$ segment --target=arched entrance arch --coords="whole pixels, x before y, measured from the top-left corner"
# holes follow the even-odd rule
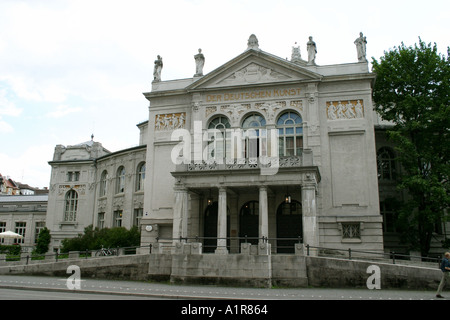
[[[282,202],[278,207],[276,220],[277,226],[277,253],[294,253],[295,248],[294,247],[295,243],[298,243],[299,236],[302,242],[303,240],[302,211],[302,206],[300,202],[292,199],[291,203]],[[280,240],[280,238],[290,238],[285,240]]]
[[[212,204],[207,206],[204,213],[204,230],[203,234],[204,238],[203,245],[203,253],[213,253],[217,246],[217,239],[218,217],[218,202],[215,200]],[[230,235],[230,219],[229,210],[227,207],[227,246],[229,250],[230,243],[229,239]]]

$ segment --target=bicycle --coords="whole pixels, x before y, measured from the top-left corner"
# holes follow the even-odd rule
[[[97,256],[106,256],[117,255],[117,251],[116,249],[104,248],[102,245],[101,249],[97,250],[96,255]]]

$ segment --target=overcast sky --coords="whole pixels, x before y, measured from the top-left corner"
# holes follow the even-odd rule
[[[204,75],[245,51],[250,34],[256,34],[260,49],[283,58],[290,58],[293,45],[299,44],[302,56],[306,59],[306,43],[311,35],[318,46],[316,64],[322,65],[357,62],[354,41],[362,31],[367,38],[367,57],[379,59],[385,51],[401,44],[414,45],[420,36],[424,42],[437,43],[439,52],[446,54],[450,38],[449,15],[449,0],[408,1],[390,0],[367,1],[239,0],[234,1],[194,0],[167,0],[159,1],[136,0],[0,0],[0,173],[18,181],[40,188],[49,186],[51,168],[47,162],[52,160],[55,144],[72,145],[90,140],[91,134],[111,152],[138,145],[139,133],[136,124],[148,119],[148,102],[141,93],[150,91],[154,61],[159,54],[163,57],[162,81],[192,77],[195,72],[194,56],[200,47],[206,58]]]

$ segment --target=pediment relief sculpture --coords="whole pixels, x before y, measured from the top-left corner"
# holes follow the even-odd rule
[[[230,76],[219,82],[219,83],[223,84],[227,84],[231,83],[236,84],[242,84],[262,82],[278,81],[290,79],[290,77],[281,73],[257,64],[255,63],[251,63],[245,67],[235,72]]]

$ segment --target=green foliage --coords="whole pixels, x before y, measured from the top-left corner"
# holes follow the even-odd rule
[[[444,209],[450,206],[449,186],[450,168],[449,158],[450,154],[450,110],[449,106],[450,86],[450,67],[449,58],[437,53],[437,46],[427,45],[419,38],[419,44],[409,48],[403,44],[384,54],[379,62],[373,58],[373,70],[377,75],[373,96],[376,110],[384,120],[391,121],[395,126],[387,132],[389,138],[396,144],[397,158],[402,167],[398,186],[398,190],[407,190],[411,197],[400,208],[399,223],[402,227],[404,238],[414,249],[420,249],[423,255],[427,254],[435,224],[448,218],[444,214]]]
[[[140,242],[140,234],[138,228],[134,227],[129,230],[123,227],[105,228],[101,229],[95,228],[95,230],[92,225],[85,228],[84,234],[72,239],[63,239],[61,252],[77,251],[96,250],[102,247],[102,246],[107,248],[112,247],[128,247],[139,246]]]
[[[47,253],[49,246],[51,238],[50,231],[49,229],[45,227],[39,233],[36,246],[34,253],[39,254],[43,254]]]
[[[12,244],[14,245],[0,245],[0,252],[1,254],[14,255],[20,255],[21,250],[21,246],[17,244]]]

